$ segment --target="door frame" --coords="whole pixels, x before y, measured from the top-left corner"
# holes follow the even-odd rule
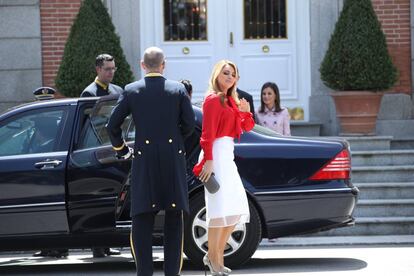
[[[310,52],[311,48],[310,29],[310,5],[309,1],[292,0],[286,0],[294,4],[288,4],[288,8],[294,7],[295,11],[294,16],[288,16],[288,26],[293,26],[294,29],[289,31],[292,35],[294,47],[291,51],[293,57],[291,62],[293,68],[292,92],[284,98],[282,94],[282,102],[289,106],[289,101],[296,101],[303,107],[304,113],[304,121],[309,121],[309,99],[311,95],[311,59]],[[162,47],[165,42],[162,41],[162,34],[159,33],[163,18],[159,18],[161,0],[153,1],[140,1],[140,47],[142,51],[148,47],[153,46],[157,46]],[[216,29],[208,29],[209,37],[212,41],[196,42],[199,44],[214,44],[216,53],[211,56],[213,65],[219,59],[225,57],[235,59],[236,64],[238,58],[235,58],[229,50],[223,50],[223,46],[216,46],[220,43],[214,43],[214,34],[217,30],[218,24],[211,25],[209,19],[208,24]],[[260,105],[260,92],[255,92],[253,96],[256,108]],[[199,101],[203,96],[198,93],[194,93],[193,100],[195,102]],[[227,21],[225,28],[227,31],[234,27],[235,23],[231,24]],[[209,8],[218,6],[211,0],[207,2]],[[216,12],[223,17],[224,8]],[[245,80],[241,79],[241,84],[240,88],[243,88]],[[242,41],[239,43],[247,44],[252,42],[246,41]],[[146,72],[141,71],[142,78]],[[224,0],[227,1],[242,1],[240,0]],[[182,42],[172,42],[178,45]]]

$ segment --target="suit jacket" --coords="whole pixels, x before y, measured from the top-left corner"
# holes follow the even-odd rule
[[[182,210],[189,211],[188,200],[188,189],[186,179],[186,164],[184,139],[192,133],[195,125],[195,116],[189,98],[183,85],[179,82],[168,80],[161,76],[150,76],[126,86],[125,91],[120,97],[117,104],[114,108],[108,123],[107,128],[112,143],[116,148],[123,144],[121,125],[126,117],[132,113],[135,129],[134,158],[132,164],[131,197],[131,216],[142,213],[163,210]]]
[[[81,93],[80,97],[88,97],[103,96],[111,94],[122,94],[123,90],[120,86],[110,83],[107,90],[105,90],[98,84],[94,81],[84,89],[85,90]]]
[[[249,103],[250,107],[250,111],[252,114],[254,120],[256,120],[255,118],[255,114],[254,103],[253,98],[249,93],[239,89],[238,87],[237,90],[236,90],[238,94],[239,99],[243,99],[242,98],[246,99]]]

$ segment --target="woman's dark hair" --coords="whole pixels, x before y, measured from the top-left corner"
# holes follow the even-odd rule
[[[265,105],[263,99],[263,93],[264,89],[269,88],[271,88],[274,92],[276,96],[275,97],[275,111],[278,112],[282,111],[282,109],[280,105],[280,95],[278,86],[273,82],[267,82],[262,86],[261,91],[260,97],[261,101],[261,105],[259,111],[261,113],[263,113],[265,109]]]
[[[186,89],[187,93],[191,100],[192,94],[192,85],[190,81],[191,80],[181,79],[183,80],[178,81],[183,84]]]

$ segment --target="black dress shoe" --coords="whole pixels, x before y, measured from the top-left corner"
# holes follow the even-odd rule
[[[36,257],[47,257],[50,252],[50,250],[42,250],[37,252],[36,252],[31,256]]]
[[[49,252],[48,256],[50,257],[61,258],[65,258],[67,257],[69,253],[68,254],[68,249],[61,249],[57,250],[53,250],[49,251]]]
[[[105,249],[103,248],[92,248],[93,257],[96,258],[101,258],[105,257]]]
[[[121,252],[118,250],[110,248],[105,248],[104,250],[105,254],[109,256],[112,255],[121,255]]]

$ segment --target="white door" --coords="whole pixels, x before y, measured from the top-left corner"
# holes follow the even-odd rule
[[[290,108],[293,119],[308,120],[308,99],[310,95],[310,74],[309,1],[305,0],[156,0],[154,1],[141,1],[141,49],[155,45],[161,47],[165,52],[167,60],[165,76],[172,79],[190,79],[193,85],[193,102],[201,101],[207,88],[209,76],[213,66],[219,59],[230,59],[238,65],[241,77],[238,87],[252,94],[257,109],[260,104],[260,88],[266,82],[270,81],[274,82],[279,86],[282,105]]]

